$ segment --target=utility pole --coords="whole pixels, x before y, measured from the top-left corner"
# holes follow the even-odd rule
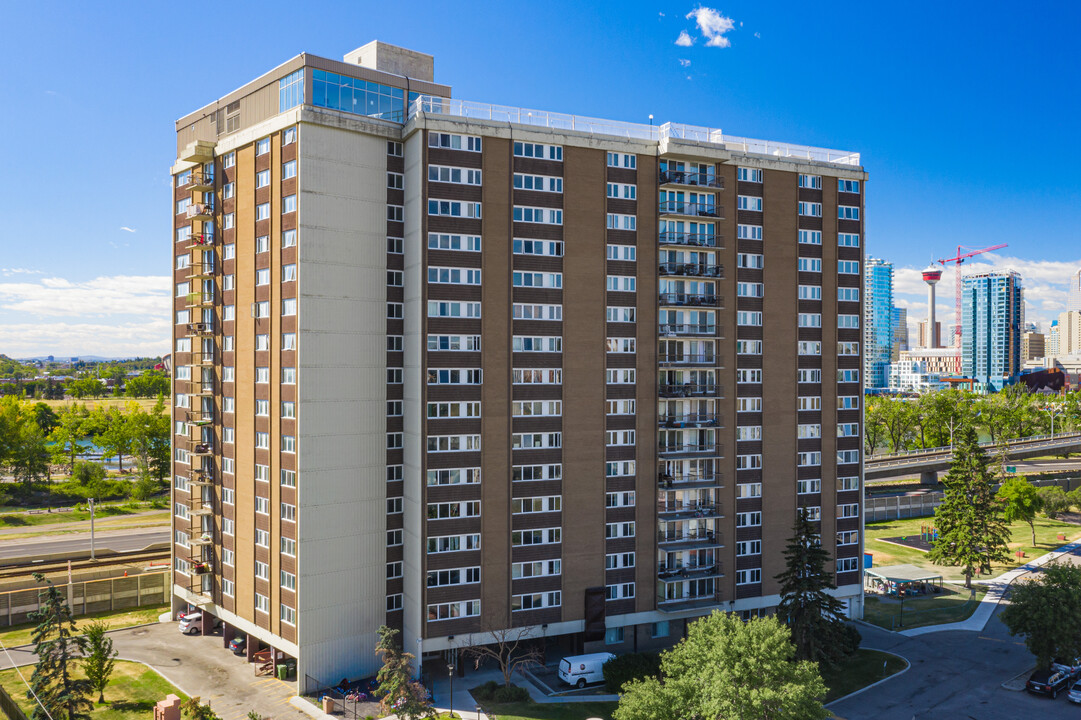
[[[94,501],[91,497],[89,501],[90,517],[90,559],[95,560],[94,524]]]

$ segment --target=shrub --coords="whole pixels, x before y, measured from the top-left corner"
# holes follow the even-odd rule
[[[611,659],[604,663],[602,669],[607,689],[611,693],[617,693],[621,692],[623,685],[629,681],[643,679],[649,677],[660,677],[660,656],[656,653],[628,653]]]
[[[499,687],[492,693],[492,701],[498,703],[526,702],[530,699],[530,695],[526,689],[512,684],[511,686]]]
[[[1049,518],[1055,518],[1059,512],[1067,511],[1071,503],[1070,499],[1061,487],[1055,485],[1039,487],[1037,491],[1043,508]]]
[[[846,656],[854,654],[858,650],[862,640],[862,636],[853,624],[845,623],[838,635],[837,641],[841,652]]]
[[[484,701],[491,701],[496,690],[500,687],[499,683],[493,680],[490,680],[473,689],[472,693],[477,700]]]

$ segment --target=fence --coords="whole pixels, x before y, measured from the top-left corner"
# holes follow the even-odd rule
[[[943,500],[943,493],[938,491],[920,494],[884,497],[867,497],[864,504],[865,522],[872,522],[931,516]],[[1066,491],[1081,484],[1081,478],[1053,478],[1030,480],[1032,484],[1038,486],[1058,485]]]
[[[160,605],[168,602],[170,597],[169,572],[155,572],[127,577],[97,579],[56,586],[66,596],[74,616],[153,605]],[[0,626],[9,626],[30,621],[29,615],[40,608],[40,587],[0,593]]]
[[[8,720],[28,720],[23,711],[2,686],[0,686],[0,709]]]

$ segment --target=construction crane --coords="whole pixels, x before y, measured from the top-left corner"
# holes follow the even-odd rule
[[[956,257],[936,261],[945,267],[951,263],[955,265],[955,334],[954,341],[958,357],[960,358],[962,326],[961,316],[962,304],[962,282],[960,266],[965,260],[977,255],[1007,247],[1006,243],[976,250],[957,245]],[[928,332],[932,338],[935,332],[934,328],[928,328]],[[961,250],[971,250],[963,255]]]

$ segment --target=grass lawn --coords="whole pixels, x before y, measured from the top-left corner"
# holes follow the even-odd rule
[[[909,598],[905,598],[903,610],[903,628],[910,628],[963,621],[973,614],[986,592],[985,586],[974,586],[975,598],[969,603],[970,593],[960,585],[954,586],[946,584],[942,594]],[[901,629],[900,623],[902,610],[900,602],[895,599],[887,599],[869,595],[865,596],[863,620],[889,630]]]
[[[830,702],[903,670],[907,664],[903,659],[895,655],[875,650],[859,649],[855,654],[834,668],[823,670],[821,674],[829,690],[825,702]],[[883,673],[883,666],[884,661],[886,665]]]
[[[106,398],[87,398],[67,400],[30,400],[34,403],[42,402],[52,408],[56,409],[76,404],[84,405],[91,410],[97,407],[104,407],[108,408],[115,407],[122,409],[126,409],[128,402],[136,402],[142,410],[151,410],[157,402],[157,398],[104,397]]]
[[[100,705],[95,704],[89,715],[92,720],[144,720],[152,716],[154,705],[171,693],[184,700],[188,698],[156,672],[140,663],[117,661],[109,684],[104,693],[106,702]],[[14,669],[0,671],[0,683],[29,717],[31,711],[31,701],[26,699],[26,687]],[[20,669],[28,682],[33,666],[24,666]],[[76,672],[77,676],[82,677],[81,672]]]
[[[960,568],[949,566],[934,566],[927,558],[925,553],[913,548],[878,541],[878,538],[899,537],[919,534],[921,525],[931,525],[934,517],[924,517],[868,523],[865,529],[866,536],[865,551],[873,554],[873,562],[875,567],[908,563],[940,572],[946,581],[963,581],[964,577]],[[1016,523],[1010,526],[1011,538],[1009,543],[1010,563],[992,565],[992,577],[1054,550],[1067,543],[1057,539],[1057,535],[1062,534],[1070,541],[1081,538],[1081,527],[1041,516],[1035,521],[1036,545],[1032,545],[1031,531],[1027,523]],[[1027,554],[1023,559],[1017,559],[1014,553],[1019,550]]]
[[[496,716],[501,720],[586,720],[590,718],[600,718],[610,720],[617,703],[611,702],[536,703],[532,701],[512,703],[477,702],[486,714]]]
[[[108,625],[109,629],[115,629],[149,623],[157,621],[158,616],[170,609],[170,605],[156,605],[120,611],[96,613],[85,615],[80,615],[75,617],[77,629],[92,621],[100,619]],[[30,643],[34,624],[29,623],[14,626],[0,632],[0,641],[6,647],[14,647]]]
[[[0,514],[0,528],[26,527],[30,528],[41,525],[48,525],[78,522],[88,522],[90,518],[89,510],[80,510],[68,512],[45,512],[29,514],[24,510]],[[125,501],[120,503],[96,505],[95,510],[95,522],[106,518],[119,517],[155,511],[150,502],[136,503]],[[166,519],[170,515],[167,508],[157,508]]]

